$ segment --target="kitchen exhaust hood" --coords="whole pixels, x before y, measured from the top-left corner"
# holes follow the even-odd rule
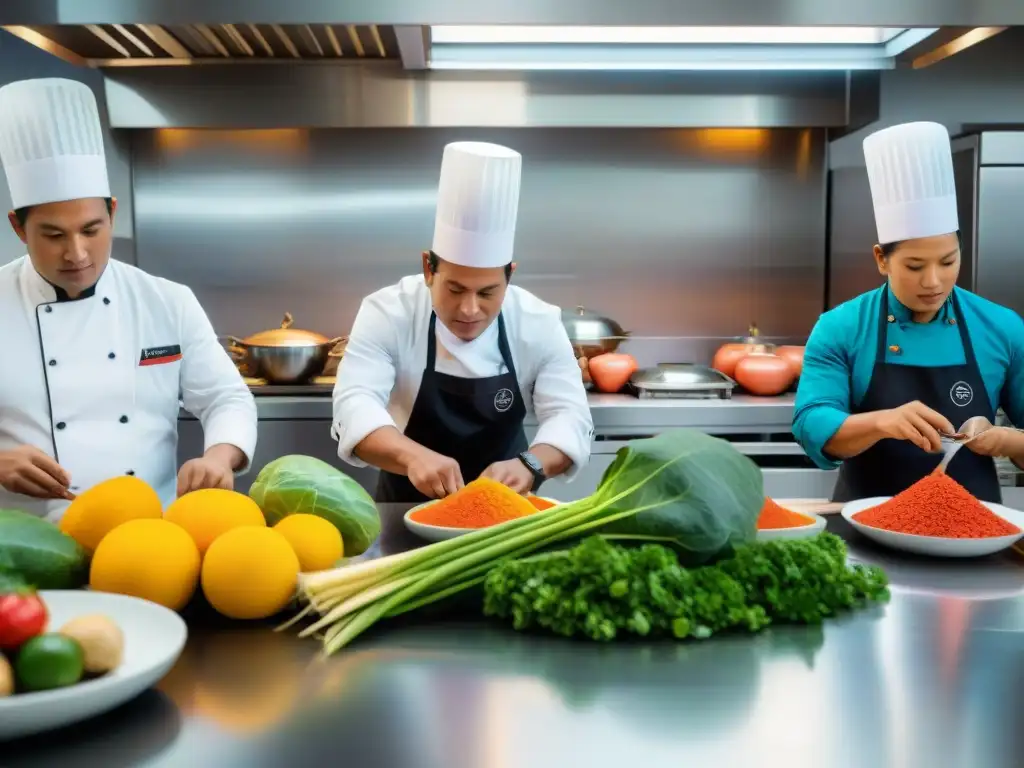
[[[76,25],[95,24],[220,25],[245,21],[257,24],[319,25],[344,23],[364,26],[486,25],[491,24],[562,26],[624,26],[853,26],[886,28],[1024,25],[1024,4],[1017,0],[782,0],[487,0],[252,0],[4,0],[0,5],[0,25]]]
[[[1024,20],[1024,3],[1019,0],[859,0],[629,0],[492,0],[288,0],[2,0],[0,26],[9,33],[72,63],[103,70],[110,124],[116,128],[424,127],[428,126],[665,127],[851,127],[877,113],[878,69],[930,66]]]
[[[32,25],[3,24],[5,30],[76,65],[103,68],[237,64],[347,63],[355,61],[400,62],[407,70],[509,71],[773,71],[882,70],[902,65],[927,66],[995,35],[1006,27],[720,26],[709,27],[649,26],[381,25],[377,24],[248,22],[166,24],[127,22]],[[0,10],[0,24],[9,16]]]

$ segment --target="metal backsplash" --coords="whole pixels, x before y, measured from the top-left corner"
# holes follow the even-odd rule
[[[524,155],[522,196],[516,246],[520,268],[514,280],[544,299],[563,306],[585,305],[614,318],[640,338],[627,346],[645,365],[663,360],[706,359],[721,338],[740,334],[755,320],[766,335],[802,341],[822,309],[824,293],[825,199],[825,138],[822,130],[767,130],[359,129],[355,130],[186,131],[174,130],[132,132],[137,262],[143,269],[192,286],[220,334],[244,335],[276,325],[288,310],[297,324],[332,336],[347,333],[362,296],[419,269],[420,251],[430,246],[439,166],[444,143],[459,139],[491,140],[514,147]]]
[[[396,62],[370,64],[332,61],[284,66],[272,63],[268,63],[112,68],[105,71],[105,93],[110,123],[113,128],[151,129],[396,128],[524,127],[615,128],[788,128],[848,126],[852,112],[877,103],[877,95],[852,88],[853,75],[843,72],[407,72]]]

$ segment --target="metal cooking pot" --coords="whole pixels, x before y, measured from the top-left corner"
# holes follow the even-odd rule
[[[604,353],[614,352],[625,339],[631,334],[626,331],[615,321],[586,309],[582,306],[578,306],[573,310],[562,310],[561,319],[576,353],[577,358],[582,357],[591,358]]]
[[[302,384],[323,373],[332,354],[340,357],[339,349],[343,351],[347,338],[341,337],[330,339],[316,332],[292,328],[293,316],[286,312],[280,328],[259,332],[243,339],[229,336],[229,351],[241,370],[247,375],[264,379],[273,384]]]

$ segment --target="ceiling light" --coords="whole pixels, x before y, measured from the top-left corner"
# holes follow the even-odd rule
[[[684,27],[518,26],[435,26],[430,29],[432,42],[438,44],[771,44],[775,45],[814,44],[877,45],[886,43],[901,33],[904,29],[864,27]]]

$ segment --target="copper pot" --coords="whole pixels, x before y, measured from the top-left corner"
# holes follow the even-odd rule
[[[759,336],[759,331],[754,323],[749,328],[747,336],[721,346],[715,353],[711,367],[731,378],[735,378],[736,367],[738,362],[746,356],[752,354],[772,354],[775,350],[775,345],[768,343],[761,343]]]
[[[561,319],[578,358],[592,358],[598,355],[616,351],[621,343],[629,337],[630,333],[626,331],[615,321],[580,306],[572,310],[562,310]]]
[[[792,384],[796,377],[790,363],[784,358],[772,353],[755,352],[746,355],[738,361],[735,370],[735,379],[739,385],[752,394],[762,396],[773,396],[785,392]]]
[[[229,336],[229,352],[244,375],[265,379],[270,384],[307,384],[312,378],[323,374],[332,354],[340,357],[347,342],[347,337],[328,338],[316,332],[294,328],[292,315],[286,312],[280,328],[258,332],[243,339]]]

